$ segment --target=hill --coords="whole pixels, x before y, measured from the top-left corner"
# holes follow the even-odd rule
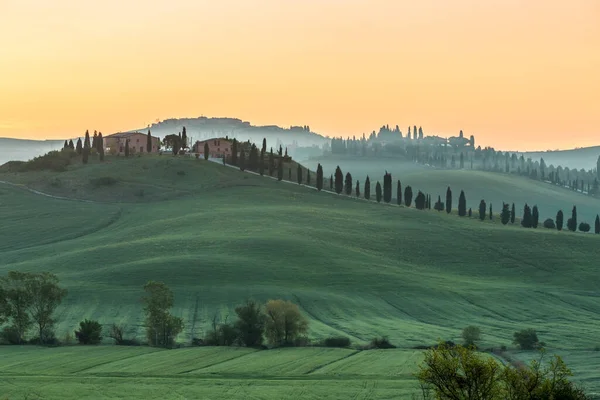
[[[142,285],[149,280],[165,281],[175,292],[175,313],[189,322],[196,297],[200,300],[202,331],[216,312],[222,319],[233,314],[233,308],[249,296],[259,299],[286,298],[295,301],[309,318],[312,338],[344,334],[358,344],[378,335],[388,335],[393,343],[405,349],[435,343],[439,338],[459,341],[461,328],[471,324],[482,328],[484,346],[511,345],[513,331],[534,327],[551,352],[582,355],[569,364],[578,375],[589,376],[600,334],[597,261],[600,254],[597,236],[543,230],[529,230],[438,213],[361,201],[241,172],[218,164],[190,158],[158,156],[111,160],[103,164],[72,165],[66,173],[0,173],[0,180],[53,189],[53,195],[65,197],[85,196],[98,202],[85,202],[50,198],[27,190],[23,186],[0,185],[0,276],[10,270],[55,272],[70,293],[59,314],[58,336],[62,336],[84,318],[94,318],[105,324],[126,322],[129,334],[143,337],[140,297]],[[91,183],[110,176],[119,182],[111,187],[95,187]],[[121,201],[132,198],[144,186],[144,201],[134,203]],[[190,340],[188,329],[180,339]]]
[[[489,206],[491,202],[496,213],[500,212],[503,202],[514,203],[517,209],[517,215],[522,215],[525,203],[538,206],[541,220],[548,218],[555,218],[558,210],[562,209],[565,214],[570,216],[573,205],[577,207],[579,222],[584,221],[593,224],[596,215],[600,213],[600,200],[571,190],[521,176],[482,171],[460,170],[444,170],[427,167],[417,163],[397,160],[393,158],[357,158],[342,156],[322,156],[313,158],[305,163],[314,169],[318,162],[322,164],[325,176],[330,176],[339,164],[344,174],[350,172],[355,182],[359,180],[362,186],[368,174],[373,187],[378,179],[382,183],[385,170],[392,174],[394,198],[396,193],[396,180],[400,180],[403,187],[410,184],[415,194],[419,190],[432,195],[435,201],[439,194],[445,202],[446,187],[450,186],[453,192],[453,203],[456,208],[460,191],[465,190],[467,202],[467,208],[471,207],[475,213],[482,198]]]
[[[9,161],[26,161],[38,156],[46,153],[52,150],[58,150],[62,148],[65,140],[29,140],[6,138],[0,138],[0,165],[1,165]]]
[[[556,166],[561,165],[564,167],[589,170],[597,167],[597,162],[600,155],[600,146],[594,146],[592,147],[578,148],[574,149],[537,152],[528,152],[522,153],[526,158],[530,158],[533,160],[538,160],[543,157],[547,165],[552,164]]]

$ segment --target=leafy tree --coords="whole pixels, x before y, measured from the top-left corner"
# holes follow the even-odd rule
[[[573,232],[575,232],[577,229],[577,213],[576,206],[574,206],[572,210],[572,217],[568,220],[567,225],[568,229]]]
[[[368,200],[370,199],[370,189],[371,185],[370,184],[370,180],[368,176],[367,176],[365,181],[364,190],[364,198]]]
[[[352,177],[350,173],[347,173],[345,179],[345,191],[346,195],[350,196],[352,192],[352,186],[353,182]]]
[[[76,152],[78,155],[82,155],[83,149],[81,138],[78,138],[76,148]]]
[[[98,321],[85,319],[79,323],[79,330],[75,331],[75,335],[80,344],[87,345],[91,345],[100,344],[102,337],[102,325]]]
[[[297,178],[298,184],[302,184],[303,179],[302,172],[302,168],[300,164],[298,164],[297,169]]]
[[[511,213],[509,210],[509,206],[507,203],[503,203],[503,205],[501,213],[501,222],[503,225],[507,225],[510,220],[511,214]]]
[[[579,225],[579,229],[581,232],[585,232],[585,233],[589,232],[591,228],[589,224],[585,222],[581,222]]]
[[[450,187],[447,188],[446,197],[446,211],[449,215],[451,213],[452,207],[452,193]]]
[[[533,224],[532,218],[531,211],[530,207],[526,204],[525,203],[523,217],[521,221],[521,225],[526,228],[531,228]]]
[[[343,191],[343,187],[344,183],[343,181],[344,177],[342,172],[339,166],[337,166],[335,173],[335,191],[338,195],[339,194]]]
[[[360,196],[360,187],[359,182],[357,179],[355,190],[356,197],[359,198]]]
[[[209,148],[208,141],[205,141],[204,146],[204,159],[207,160],[209,159]]]
[[[555,229],[556,227],[554,220],[550,218],[548,218],[544,221],[543,225],[545,228],[550,229]]]
[[[277,171],[277,177],[278,181],[281,181],[283,178],[283,159],[281,156],[279,159]]]
[[[97,141],[98,145],[97,149],[99,156],[100,161],[104,161],[105,151],[103,136],[101,132],[98,135]]]
[[[321,191],[323,187],[323,170],[321,164],[319,163],[317,168],[316,175],[316,186],[318,191]],[[307,183],[309,183],[308,180],[309,175],[307,175]]]
[[[537,205],[534,205],[533,209],[532,210],[532,226],[533,228],[537,228],[539,223],[539,213]]]
[[[152,139],[151,132],[152,131],[148,130],[147,137],[147,141],[146,145],[147,153],[151,153],[152,151]],[[206,146],[205,147],[206,149]]]
[[[515,209],[515,205],[516,204],[512,203],[511,213],[510,220],[511,224],[514,224],[515,222],[516,214]]]
[[[269,155],[269,161],[268,159],[269,164],[268,167],[269,175],[272,176],[275,169],[275,164],[273,150],[271,147]]]
[[[397,203],[398,205],[402,205],[402,189],[400,180],[398,180],[397,183]]]
[[[392,193],[392,178],[391,174],[386,172],[383,179],[383,198],[384,202],[388,203],[391,201]]]
[[[257,347],[262,345],[266,322],[266,317],[260,304],[253,300],[249,300],[242,306],[240,306],[235,309],[238,319],[235,323],[235,327],[238,332],[239,339],[246,347]]]
[[[513,338],[513,344],[517,345],[523,350],[533,350],[539,347],[539,342],[537,334],[534,329],[528,328],[530,329],[524,329],[520,331],[514,333]]]
[[[378,180],[376,184],[376,200],[377,202],[381,202],[382,198],[382,189],[381,185]]]
[[[459,197],[458,208],[458,215],[462,217],[466,216],[466,198],[463,190],[462,189]]]
[[[129,157],[129,139],[126,139],[125,142],[125,149],[124,153],[125,157]],[[175,150],[175,146],[173,147],[174,153],[175,154],[176,154]]]
[[[0,290],[3,300],[1,305],[3,310],[0,314],[0,320],[4,320],[10,322],[10,328],[15,334],[16,338],[15,340],[16,344],[23,344],[26,334],[33,322],[29,313],[30,308],[32,303],[32,299],[29,293],[27,285],[29,274],[16,271],[9,271],[6,277],[0,278]]]
[[[425,207],[425,201],[426,203],[425,195],[420,191],[419,191],[415,199],[415,207],[420,210],[423,210]]]
[[[480,201],[479,210],[479,217],[481,221],[484,221],[486,217],[486,212],[487,208],[486,203],[483,199]]]
[[[465,328],[464,328],[462,332],[462,336],[463,340],[465,346],[475,346],[476,342],[480,340],[481,336],[481,332],[479,328],[475,326],[469,326]]]
[[[405,188],[404,195],[404,199],[406,207],[410,207],[412,203],[412,199],[413,195],[411,186],[406,186]]]
[[[595,234],[600,234],[600,216],[597,214],[595,221]]]
[[[170,310],[174,304],[174,297],[172,292],[163,282],[150,281],[144,285],[145,296],[142,299],[144,306],[144,311],[146,316],[145,321],[147,337],[151,346],[171,348],[177,336],[183,329],[183,322],[181,318],[171,315]]]
[[[300,312],[298,306],[288,301],[280,300],[269,300],[266,304],[266,319],[265,334],[270,344],[275,345],[283,345],[292,343],[297,338],[307,333],[308,329],[308,321]]]
[[[54,325],[55,321],[53,314],[64,298],[67,294],[67,290],[58,286],[59,280],[55,275],[47,272],[36,274],[27,274],[26,283],[27,295],[31,298],[30,310],[31,319],[38,329],[39,344],[44,344],[48,338]]]

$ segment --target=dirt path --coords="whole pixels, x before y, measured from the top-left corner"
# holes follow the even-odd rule
[[[17,184],[10,182],[0,180],[0,184],[4,184],[5,185],[14,187],[31,192],[32,193],[43,196],[55,199],[71,201],[83,202],[88,203],[103,204],[100,202],[94,201],[81,199],[56,196],[36,190],[28,187],[22,184]]]

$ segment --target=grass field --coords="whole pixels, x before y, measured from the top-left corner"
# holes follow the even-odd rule
[[[548,218],[555,218],[558,210],[562,209],[565,214],[565,222],[570,215],[573,205],[577,206],[579,222],[588,222],[592,227],[596,216],[600,211],[600,200],[580,193],[546,183],[515,175],[467,170],[444,170],[427,167],[420,164],[387,158],[383,159],[335,156],[328,155],[309,160],[305,164],[315,170],[318,162],[322,164],[325,176],[330,176],[339,164],[344,174],[350,172],[355,182],[359,180],[361,184],[361,192],[367,174],[374,188],[377,179],[383,184],[383,176],[386,170],[392,174],[393,184],[393,194],[395,198],[396,180],[400,179],[403,186],[411,185],[415,196],[418,190],[431,194],[435,201],[438,195],[445,201],[446,188],[450,186],[453,191],[453,206],[457,207],[460,190],[465,190],[468,207],[476,211],[482,198],[489,204],[491,202],[496,213],[500,212],[503,202],[514,203],[517,209],[517,215],[522,215],[525,203],[538,206],[541,220]]]
[[[43,352],[68,351],[72,348],[41,350],[19,356],[19,350],[1,347],[0,374],[8,377],[5,353],[16,363],[23,362],[23,376],[9,378],[11,393],[23,393],[23,388],[34,386],[52,398],[66,382],[79,397],[86,397],[93,386],[84,384],[91,378],[99,388],[111,384],[102,394],[109,398],[175,393],[181,397],[194,397],[203,389],[209,398],[327,398],[397,398],[397,391],[414,389],[409,370],[417,363],[412,346],[435,343],[438,339],[459,341],[461,328],[475,324],[483,330],[483,346],[511,345],[513,331],[533,327],[552,353],[575,355],[568,363],[592,390],[600,391],[597,371],[600,340],[599,236],[521,228],[357,200],[248,174],[201,160],[158,156],[73,167],[65,173],[0,174],[0,180],[21,184],[58,196],[96,199],[97,203],[52,199],[17,186],[0,185],[0,275],[10,270],[55,272],[70,292],[59,312],[58,336],[73,330],[82,318],[94,318],[105,324],[120,322],[127,324],[129,334],[143,338],[141,306],[142,285],[149,280],[165,281],[175,292],[175,313],[189,323],[197,295],[201,304],[201,335],[214,313],[233,319],[233,308],[249,296],[262,300],[281,297],[297,302],[310,321],[311,338],[345,334],[356,343],[366,342],[376,335],[386,335],[403,350],[359,353],[343,359],[354,350],[299,349],[256,353],[238,349],[190,349],[156,353],[149,349],[115,348],[90,359],[65,356],[70,362],[50,369],[60,371],[54,378],[43,374]],[[111,186],[94,185],[101,176],[118,180]],[[178,380],[159,377],[163,370],[173,370]],[[97,371],[88,378],[77,370]],[[188,328],[179,340],[190,341]],[[192,357],[194,351],[205,351],[201,357]],[[202,383],[189,377],[202,376]],[[134,393],[135,384],[143,388]]]

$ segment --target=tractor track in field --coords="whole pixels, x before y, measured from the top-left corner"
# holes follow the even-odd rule
[[[188,374],[192,372],[200,371],[204,369],[208,368],[234,360],[253,354],[255,353],[253,352],[249,353],[247,353],[234,357],[223,360],[218,361],[211,364],[206,365],[202,367],[189,370],[180,372],[176,375]]]
[[[355,351],[345,356],[340,358],[323,364],[313,368],[305,373],[305,375],[309,375],[325,367],[349,358],[360,353],[361,353],[360,349]]]
[[[75,371],[71,372],[70,375],[77,374],[84,372],[97,367],[117,362],[134,358],[143,356],[149,354],[153,354],[151,353],[146,353],[142,354],[138,354],[132,355],[118,359],[108,361],[93,365],[93,366],[88,367]]]

